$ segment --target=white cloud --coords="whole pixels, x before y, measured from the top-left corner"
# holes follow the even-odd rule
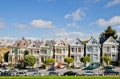
[[[67,27],[70,27],[79,28],[79,27],[76,22],[71,23],[67,24]]]
[[[71,18],[72,19],[75,21],[79,21],[83,19],[82,18],[86,15],[84,11],[80,9],[77,9],[77,10],[71,13],[65,15],[64,18],[67,19]]]
[[[82,40],[86,40],[90,39],[91,34],[90,36],[90,34],[85,34],[81,32],[69,32],[65,31],[67,32],[61,32],[55,33],[55,37],[60,39],[61,38],[65,38],[69,39],[80,38]]]
[[[5,25],[5,23],[1,21],[0,22],[0,28],[4,27]]]
[[[18,28],[22,30],[25,30],[26,29],[26,25],[24,24],[17,24]]]
[[[38,28],[52,28],[52,26],[53,26],[51,21],[47,21],[40,19],[35,19],[37,20],[33,20],[30,24],[32,26]]]
[[[106,26],[110,25],[113,26],[119,26],[120,24],[120,16],[113,16],[111,19],[107,20],[106,20],[102,18],[97,20],[96,22],[90,24],[93,25]]]
[[[110,7],[120,4],[120,0],[113,0],[109,1],[106,5],[106,7]]]
[[[99,0],[85,0],[85,2],[96,2],[94,3],[101,1]]]

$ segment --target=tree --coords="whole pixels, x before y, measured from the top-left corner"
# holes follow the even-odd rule
[[[108,66],[111,61],[111,58],[108,56],[103,56],[102,58],[104,62],[105,62]]]
[[[91,61],[89,56],[85,56],[81,58],[80,61],[84,63],[85,63],[86,66],[86,63]]]
[[[100,34],[100,40],[104,39],[102,38],[107,38],[111,36],[115,39],[117,39],[118,36],[116,31],[114,29],[113,30],[111,26],[108,26],[108,27],[105,31]]]
[[[47,58],[44,62],[46,65],[53,64],[55,63],[55,59],[51,58]]]
[[[28,64],[28,65],[33,67],[37,60],[36,60],[35,56],[31,55],[26,55],[24,59],[24,63]]]
[[[71,57],[67,57],[63,60],[68,63],[68,68],[70,64],[71,63],[75,60]]]

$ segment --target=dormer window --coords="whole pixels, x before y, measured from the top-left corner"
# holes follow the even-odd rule
[[[78,45],[78,42],[76,42],[76,45]]]
[[[95,44],[95,41],[92,41],[92,44]]]
[[[32,46],[35,47],[35,45]]]

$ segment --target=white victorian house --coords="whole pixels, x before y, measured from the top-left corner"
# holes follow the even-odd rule
[[[91,61],[94,62],[100,62],[100,48],[101,46],[100,43],[97,41],[98,40],[92,37],[91,38],[86,45],[86,56],[90,56]]]
[[[101,42],[102,46],[102,56],[110,56],[112,60],[112,62],[114,62],[118,61],[118,48],[119,44],[114,38],[110,36],[108,39],[106,39]]]
[[[34,67],[40,67],[41,65],[40,50],[41,44],[44,42],[42,41],[32,41],[31,43],[27,48],[28,54],[31,54],[35,56],[37,60],[36,65],[35,63]]]
[[[55,61],[58,63],[63,63],[65,58],[68,57],[68,48],[69,46],[66,40],[60,40],[57,42],[56,43],[54,47],[55,49]]]
[[[74,66],[80,66],[82,63],[81,64],[80,59],[83,55],[84,57],[84,45],[82,41],[78,38],[75,39],[69,42],[70,48],[70,55],[74,60]]]
[[[40,51],[40,57],[38,58],[42,58],[41,59],[42,64],[45,60],[45,59],[49,58],[53,58],[54,47],[55,41],[53,40],[46,40],[46,42],[45,40],[41,46]]]

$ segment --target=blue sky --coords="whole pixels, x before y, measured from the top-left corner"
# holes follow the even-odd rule
[[[1,0],[0,3],[0,37],[17,38],[25,37],[34,38],[59,38],[73,38],[78,37],[82,39],[89,39],[91,35],[97,38],[101,32],[102,32],[106,29],[108,25],[111,25],[113,29],[115,29],[120,35],[120,0]]]

